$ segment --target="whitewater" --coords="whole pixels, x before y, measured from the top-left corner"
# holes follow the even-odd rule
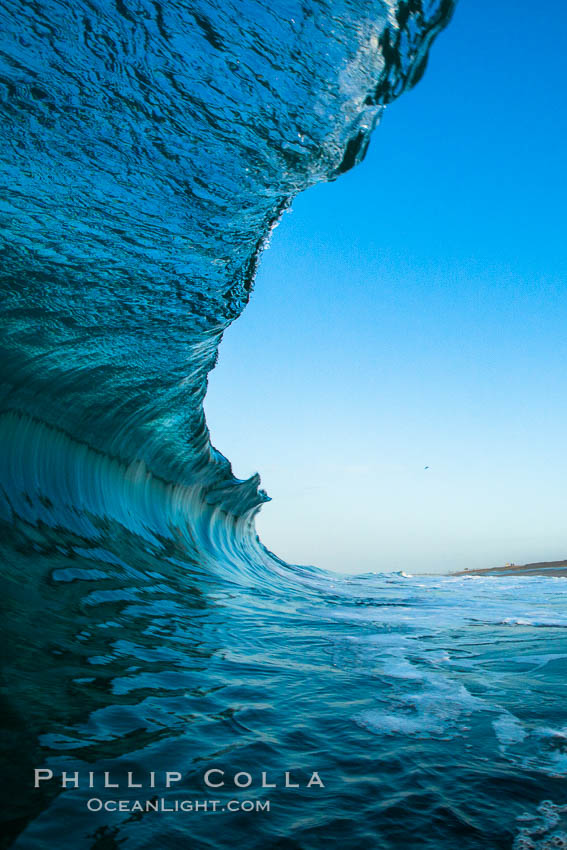
[[[109,850],[120,848],[385,848],[544,850],[567,845],[567,685],[567,605],[564,578],[497,576],[332,575],[311,566],[288,565],[261,545],[254,519],[267,498],[257,474],[242,482],[211,441],[202,406],[222,335],[251,298],[257,262],[274,226],[297,194],[317,182],[333,180],[361,162],[386,105],[420,80],[432,41],[451,18],[453,0],[306,0],[161,3],[149,0],[1,0],[0,13],[2,378],[0,386],[0,512],[2,564],[2,846],[25,850]],[[181,774],[168,788],[166,774]]]

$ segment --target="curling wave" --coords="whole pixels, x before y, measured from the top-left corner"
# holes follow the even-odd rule
[[[49,500],[54,521],[64,526],[73,512],[58,503],[67,487],[80,486],[89,510],[98,509],[133,521],[142,503],[131,488],[117,488],[101,475],[100,453],[125,468],[145,468],[152,477],[199,492],[186,515],[189,526],[212,505],[230,516],[250,518],[266,498],[256,477],[245,483],[234,479],[228,461],[211,447],[202,407],[208,371],[214,366],[222,333],[247,304],[259,254],[271,228],[295,194],[318,181],[332,179],[361,160],[385,105],[414,82],[422,72],[429,44],[450,15],[453,0],[386,2],[283,4],[226,2],[221,10],[210,3],[76,2],[5,3],[1,79],[3,90],[2,150],[9,191],[4,194],[1,285],[4,292],[1,423],[26,484],[23,491],[9,463],[2,483],[5,500],[21,517],[21,497]],[[54,439],[65,464],[67,484],[46,471],[36,492],[37,464],[52,463],[49,441]],[[82,456],[79,474],[56,434],[63,434],[96,453]],[[157,510],[139,520],[162,527],[164,516]],[[69,502],[81,512],[82,497],[75,491]],[[31,422],[49,428],[30,437]],[[14,416],[27,425],[14,428]],[[118,491],[127,502],[119,507]]]

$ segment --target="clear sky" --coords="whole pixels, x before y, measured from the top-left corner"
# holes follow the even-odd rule
[[[273,501],[263,508],[257,525],[263,542],[285,560],[353,573],[373,570],[440,571],[567,557],[567,411],[566,54],[567,14],[562,0],[461,0],[452,23],[435,43],[423,82],[388,109],[363,164],[333,183],[316,186],[295,200],[291,214],[285,215],[264,255],[249,306],[225,335],[205,406],[213,443],[230,459],[239,478],[258,471]]]

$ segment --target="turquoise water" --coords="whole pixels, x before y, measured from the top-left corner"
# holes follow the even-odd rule
[[[222,333],[249,301],[258,256],[293,195],[320,180],[332,180],[359,162],[387,104],[420,79],[431,42],[450,17],[452,2],[206,2],[7,0],[2,5],[0,57],[2,193],[2,380],[0,384],[0,511],[2,559],[3,845],[21,850],[141,848],[436,848],[544,848],[565,846],[567,731],[564,708],[567,611],[563,578],[457,578],[378,574],[346,578],[286,563],[265,549],[255,533],[255,516],[267,498],[257,475],[240,482],[211,442],[201,406]]]
[[[567,629],[565,578],[462,578],[377,575],[343,579],[284,567],[270,587],[221,582],[189,565],[180,552],[145,557],[128,565],[123,539],[122,559],[96,547],[73,556],[37,555],[37,563],[53,569],[42,591],[41,608],[64,605],[69,618],[17,645],[18,665],[34,673],[11,687],[14,700],[24,705],[25,726],[15,744],[24,747],[38,734],[32,767],[52,768],[55,778],[44,785],[50,804],[35,817],[15,842],[14,848],[85,847],[244,847],[515,848],[567,847],[565,784],[567,765],[566,685]],[[89,800],[145,800],[157,798],[171,807],[178,801],[270,801],[270,811],[121,813],[88,811]],[[94,770],[96,787],[60,788],[60,771],[80,771],[82,787]],[[123,787],[129,770],[143,790],[101,789],[105,770]],[[225,770],[226,789],[207,789],[203,776],[208,769]],[[32,765],[20,763],[11,776],[29,785]],[[240,771],[251,774],[250,788],[235,788],[232,777]],[[166,790],[164,771],[178,771],[184,778]],[[51,661],[43,671],[32,668],[37,654]],[[325,786],[304,787],[315,770]],[[282,788],[287,770],[300,788]],[[156,791],[147,788],[150,771],[157,772]],[[262,772],[279,787],[262,789]],[[27,788],[28,802],[40,793]]]

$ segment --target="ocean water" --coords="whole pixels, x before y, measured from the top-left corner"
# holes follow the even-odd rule
[[[2,571],[2,846],[26,850],[112,850],[118,848],[401,848],[525,850],[567,847],[566,579],[546,577],[420,577],[375,573],[352,578],[285,563],[261,545],[253,522],[267,496],[257,476],[241,482],[212,444],[201,406],[222,334],[250,299],[258,256],[292,197],[318,181],[335,179],[362,160],[371,134],[388,103],[420,79],[433,38],[451,17],[452,0],[319,0],[167,2],[152,0],[2,0],[0,36],[2,369],[0,388],[0,508]]]

